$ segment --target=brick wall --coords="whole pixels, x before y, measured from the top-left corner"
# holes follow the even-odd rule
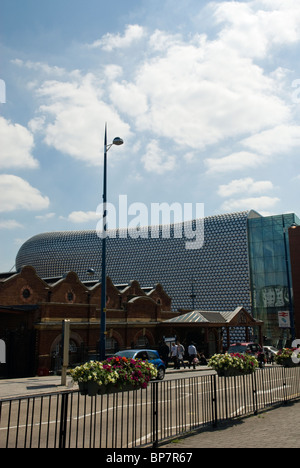
[[[68,318],[71,322],[71,339],[77,347],[84,346],[96,352],[100,333],[100,314],[101,284],[95,284],[88,286],[80,281],[76,273],[71,272],[61,279],[49,279],[45,281],[38,277],[33,267],[27,266],[15,275],[0,275],[0,338],[8,333],[18,333],[23,330],[36,330],[36,338],[35,355],[28,358],[37,361],[37,368],[42,367],[51,368],[53,364],[53,356],[56,351],[61,340],[62,330],[62,321]],[[161,285],[143,290],[137,281],[132,281],[128,286],[117,289],[108,277],[107,282],[107,310],[106,314],[107,336],[115,340],[119,348],[129,347],[141,337],[146,337],[152,346],[156,346],[161,338],[158,334],[157,322],[170,318],[177,314],[171,312],[171,300],[164,291]],[[9,311],[6,307],[13,307]]]

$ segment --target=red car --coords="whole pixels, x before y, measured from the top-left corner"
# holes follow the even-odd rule
[[[257,343],[251,342],[247,342],[249,343],[240,343],[232,344],[227,351],[229,354],[234,353],[246,354],[250,354],[256,357],[258,361],[261,368],[264,367],[265,363],[265,355],[262,347]]]

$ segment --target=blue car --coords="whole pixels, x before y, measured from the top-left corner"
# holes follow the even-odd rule
[[[163,380],[165,375],[166,367],[164,362],[160,359],[159,354],[156,350],[142,349],[132,349],[128,350],[121,351],[116,353],[115,356],[124,357],[131,359],[140,359],[144,361],[147,360],[152,364],[156,366],[158,371],[157,378],[159,380]]]

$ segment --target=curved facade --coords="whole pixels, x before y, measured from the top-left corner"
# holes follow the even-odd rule
[[[251,312],[247,221],[249,217],[260,217],[252,211],[208,217],[204,219],[204,244],[201,249],[186,250],[186,239],[178,234],[183,228],[182,224],[170,227],[170,238],[163,238],[161,227],[159,238],[151,238],[150,228],[143,228],[133,231],[125,238],[124,231],[111,233],[107,240],[107,274],[115,284],[123,284],[135,279],[142,285],[161,283],[172,300],[173,311],[179,308],[228,311],[240,306]],[[62,276],[69,271],[75,271],[81,280],[88,280],[87,270],[93,267],[99,279],[101,270],[101,247],[102,239],[98,237],[96,231],[75,231],[73,232],[56,232],[40,234],[30,239],[20,248],[16,260],[16,266],[18,270],[25,265],[32,265],[40,277],[45,278]]]

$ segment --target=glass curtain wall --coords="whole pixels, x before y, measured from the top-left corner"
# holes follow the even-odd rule
[[[294,214],[287,214],[274,216],[248,219],[248,234],[252,311],[254,317],[264,322],[263,334],[265,337],[265,344],[273,345],[279,349],[290,345],[293,334],[293,303],[292,299],[290,261],[289,251],[288,230],[294,223],[300,224],[299,218]],[[285,319],[281,320],[278,312],[285,312],[287,318],[290,318],[290,327],[289,321]]]

